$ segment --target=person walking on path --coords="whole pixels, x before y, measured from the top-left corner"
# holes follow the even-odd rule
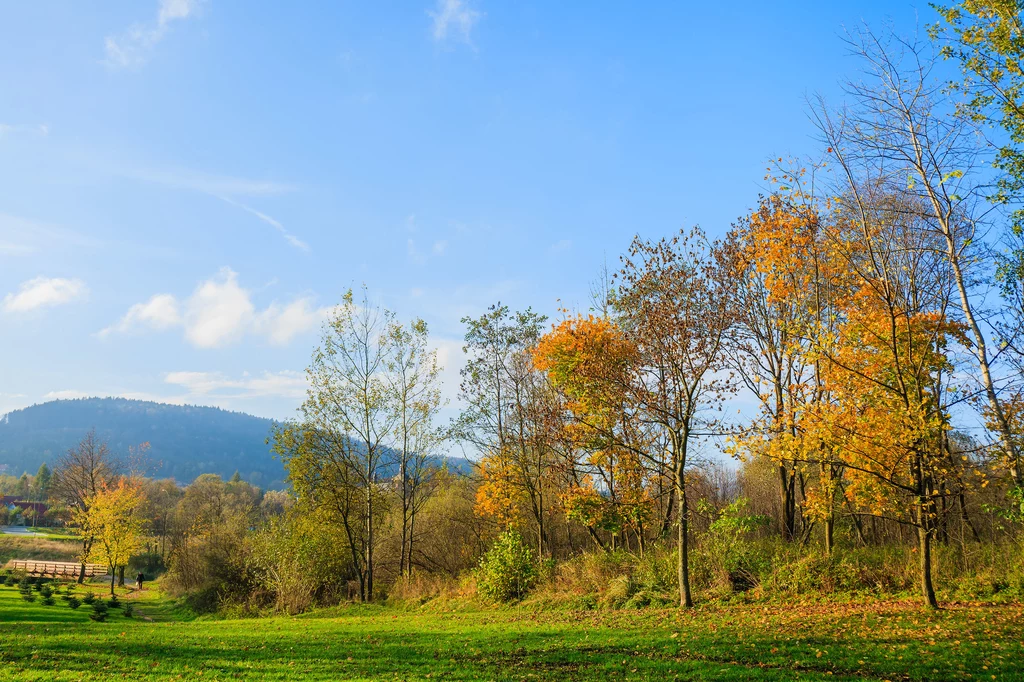
[[[137,589],[141,591],[143,589],[144,575],[141,571],[137,576],[136,579],[137,585]]]

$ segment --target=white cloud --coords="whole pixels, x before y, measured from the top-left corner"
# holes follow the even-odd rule
[[[82,298],[87,294],[87,288],[84,282],[78,279],[71,279],[38,277],[22,283],[17,293],[8,294],[3,300],[3,311],[10,313],[26,312],[40,308],[66,304]]]
[[[65,389],[46,392],[41,398],[44,402],[54,400],[72,400],[86,398],[122,398],[179,405],[183,405],[189,403],[189,396],[166,396],[148,392],[132,391],[84,391],[76,389]]]
[[[146,62],[152,49],[164,38],[172,22],[183,20],[195,14],[202,0],[160,0],[157,16],[155,24],[149,25],[134,25],[119,37],[107,36],[105,42],[106,64],[113,68],[138,68]]]
[[[448,242],[444,240],[440,240],[435,242],[432,248],[432,252],[436,255],[442,255],[445,253],[447,246]]]
[[[233,379],[220,372],[177,371],[168,373],[165,377],[166,383],[182,387],[192,396],[209,396],[219,398],[235,398],[280,397],[301,399],[305,396],[308,384],[304,373],[295,371],[270,372],[265,370],[261,375],[254,377],[245,372],[241,378]]]
[[[248,292],[239,286],[236,273],[229,268],[222,268],[217,277],[201,283],[187,302],[184,318],[186,338],[194,345],[201,348],[216,348],[238,341],[244,334],[254,316],[254,307]]]
[[[438,0],[435,10],[427,12],[433,19],[433,36],[436,42],[445,42],[452,36],[468,44],[471,44],[471,33],[473,28],[483,15],[478,11],[472,8],[469,3],[463,0]]]
[[[463,351],[464,341],[453,339],[436,338],[431,340],[431,344],[436,352],[437,362],[441,369],[440,374],[442,399],[448,402],[447,407],[452,408],[459,404],[458,396],[461,380],[460,370],[465,366],[467,358]]]
[[[41,396],[41,401],[115,397],[179,405],[210,405],[230,409],[238,409],[240,401],[264,398],[282,398],[299,402],[305,397],[308,384],[303,372],[286,370],[277,372],[266,371],[254,376],[246,372],[238,378],[231,378],[219,372],[204,372],[186,371],[170,372],[164,375],[164,384],[177,388],[170,394],[115,389],[86,391],[75,389],[66,389],[50,391]],[[6,407],[4,397],[18,398],[9,402],[10,409],[24,406],[27,401],[24,396],[5,396],[0,393],[0,407]]]
[[[215,276],[200,283],[190,297],[182,303],[171,294],[161,294],[154,296],[144,303],[133,305],[119,321],[97,333],[100,337],[146,329],[159,331],[179,327],[183,329],[185,339],[192,345],[199,348],[220,348],[236,343],[248,334],[261,337],[274,346],[285,346],[295,338],[317,327],[327,316],[330,310],[326,307],[315,308],[313,297],[302,297],[285,304],[273,302],[263,310],[257,310],[252,300],[251,292],[239,285],[237,272],[225,267]]]
[[[63,390],[51,391],[43,395],[43,401],[58,400],[69,400],[80,399],[95,396],[93,394],[75,389],[65,389]]]
[[[308,252],[310,249],[308,245],[296,236],[288,232],[280,222],[270,216],[239,202],[233,200],[222,195],[220,198],[224,201],[243,210],[248,212],[276,229],[285,239],[290,245],[301,250]]]
[[[272,345],[281,346],[288,345],[293,338],[314,329],[326,318],[328,310],[324,308],[314,308],[312,298],[306,297],[294,301],[284,306],[274,302],[254,318],[254,331],[258,334],[265,336]]]
[[[167,294],[160,294],[152,297],[146,302],[133,305],[119,322],[99,332],[99,337],[104,337],[112,333],[126,333],[143,328],[150,328],[158,330],[164,330],[181,324],[182,318],[178,302],[174,296]]]

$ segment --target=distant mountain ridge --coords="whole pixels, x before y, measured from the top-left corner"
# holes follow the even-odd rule
[[[273,455],[267,441],[275,421],[213,407],[167,404],[121,398],[84,398],[49,402],[14,411],[0,417],[0,473],[18,476],[23,472],[34,473],[43,462],[52,465],[59,456],[79,443],[89,430],[95,428],[97,434],[117,456],[127,456],[129,448],[147,442],[151,445],[148,456],[155,468],[147,474],[159,478],[172,478],[187,484],[202,473],[215,473],[227,479],[237,470],[244,480],[265,489],[286,488],[284,466]],[[469,472],[471,465],[467,459],[453,457],[446,460],[453,471]]]
[[[115,455],[127,455],[129,447],[150,443],[149,459],[157,466],[151,475],[189,482],[202,473],[215,473],[227,477],[237,471],[249,482],[268,489],[284,487],[284,470],[280,461],[274,459],[267,441],[275,421],[213,407],[183,406],[120,398],[84,398],[53,401],[10,412],[0,419],[0,466],[6,465],[6,473],[19,476],[24,470],[33,474],[44,461],[51,465],[58,456],[75,446],[90,429],[95,428],[98,436],[107,443]]]

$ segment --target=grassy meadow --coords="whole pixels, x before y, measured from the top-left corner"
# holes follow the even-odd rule
[[[107,622],[91,622],[87,604],[74,611],[59,597],[51,607],[22,600],[16,587],[0,587],[0,680],[190,679],[349,680],[787,680],[1024,680],[1024,605],[949,604],[943,611],[925,612],[917,601],[870,601],[838,603],[706,605],[689,612],[672,609],[577,611],[540,611],[523,608],[488,609],[428,607],[412,610],[383,606],[344,606],[291,617],[198,620],[153,588],[121,597],[135,606],[131,619],[112,608]],[[102,595],[102,585],[88,587]]]
[[[0,534],[0,569],[11,559],[47,561],[77,561],[76,557],[81,551],[81,542],[72,536],[36,537],[27,537],[12,535]]]

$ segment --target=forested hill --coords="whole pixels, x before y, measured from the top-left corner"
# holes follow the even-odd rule
[[[23,472],[34,473],[43,461],[52,466],[57,457],[79,443],[88,431],[93,428],[115,455],[126,456],[130,447],[149,442],[148,458],[154,467],[146,474],[158,478],[172,478],[186,484],[202,473],[214,473],[228,478],[237,470],[244,480],[265,489],[285,488],[283,466],[272,454],[266,439],[271,435],[272,420],[212,407],[182,406],[119,398],[86,398],[47,402],[0,416],[0,474],[19,475]],[[447,462],[452,471],[468,472],[472,465],[464,458],[449,458]]]
[[[174,478],[181,482],[189,482],[201,473],[215,473],[227,477],[238,471],[244,479],[258,486],[271,489],[283,487],[284,470],[280,461],[273,458],[267,440],[273,424],[271,420],[212,407],[182,406],[116,398],[87,398],[54,401],[11,412],[0,419],[0,468],[7,464],[5,473],[19,475],[24,471],[34,473],[43,461],[51,465],[59,455],[77,444],[90,429],[95,428],[98,436],[107,442],[115,455],[126,456],[130,447],[145,442],[150,443],[149,457],[156,468],[149,475]]]

